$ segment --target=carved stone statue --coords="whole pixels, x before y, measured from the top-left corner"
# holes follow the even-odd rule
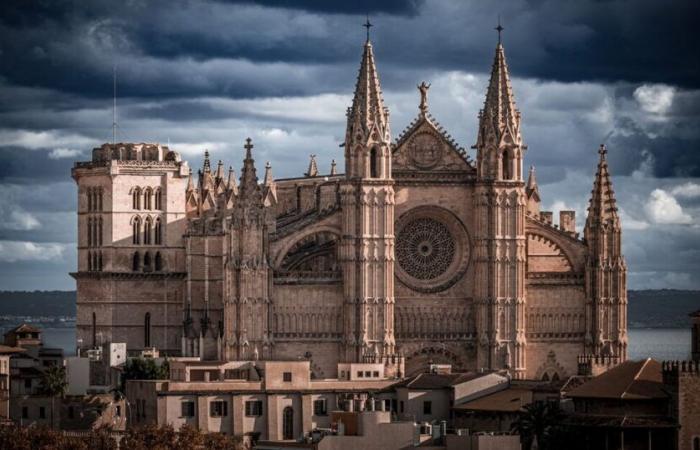
[[[421,98],[419,109],[423,115],[427,113],[428,108],[427,99],[428,89],[430,88],[430,84],[426,84],[424,80],[420,85],[417,86],[420,92]]]

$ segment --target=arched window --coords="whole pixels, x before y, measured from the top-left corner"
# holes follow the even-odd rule
[[[92,218],[88,218],[87,237],[87,244],[90,248],[93,244],[92,240],[93,236],[93,220]]]
[[[98,191],[98,205],[97,209],[98,211],[102,211],[103,209],[103,189],[100,187]]]
[[[149,348],[147,347],[151,347],[151,317],[150,312],[149,312],[145,314],[144,325],[144,347]]]
[[[370,177],[373,178],[377,178],[378,176],[378,165],[377,150],[376,148],[372,148],[370,152]]]
[[[693,450],[700,450],[700,437],[694,437],[693,442]]]
[[[88,252],[87,260],[88,266],[88,271],[92,271],[93,270],[92,265],[92,253],[90,252]]]
[[[512,180],[512,162],[506,149],[502,154],[502,172],[504,180]]]
[[[158,210],[162,210],[162,192],[159,187],[155,192],[155,209]]]
[[[550,379],[548,373],[545,373],[542,377],[542,381],[550,381]]]
[[[156,245],[161,245],[162,243],[162,223],[159,217],[155,221],[155,225],[154,229],[155,239],[154,241]]]
[[[97,239],[97,245],[102,247],[103,243],[103,220],[100,216],[98,224]]]
[[[101,250],[97,255],[98,256],[97,265],[97,269],[98,271],[102,271],[103,267],[102,254]]]
[[[157,271],[161,271],[163,266],[162,261],[162,257],[160,252],[156,252],[155,257],[155,270]]]
[[[139,252],[135,252],[132,259],[132,269],[133,271],[137,271],[140,270],[140,257]]]
[[[92,314],[92,347],[95,348],[97,343],[96,338],[96,314],[94,311]]]
[[[147,211],[152,209],[152,201],[153,193],[152,189],[149,187],[144,190],[144,207]]]
[[[141,192],[140,188],[136,187],[132,189],[132,205],[133,209],[138,210],[142,209],[141,208]]]
[[[558,374],[558,372],[555,372],[552,377],[551,380],[551,381],[555,382],[560,380],[560,378]]]
[[[140,242],[140,219],[138,216],[133,219],[132,226],[132,243],[135,244],[139,244]]]
[[[144,255],[144,271],[151,271],[151,256],[149,252],[146,252]]]
[[[152,241],[152,219],[148,216],[145,221],[144,228],[144,236],[143,243],[147,245],[150,245]]]
[[[92,194],[92,188],[87,188],[87,210],[92,212],[93,206],[92,199],[93,201]]]

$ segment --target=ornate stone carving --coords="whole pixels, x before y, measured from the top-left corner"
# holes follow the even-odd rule
[[[453,285],[466,271],[468,265],[470,252],[469,237],[463,225],[451,212],[438,207],[426,206],[413,209],[402,215],[397,224],[395,251],[397,262],[395,269],[397,277],[407,286],[416,291],[429,293],[442,291]]]
[[[430,133],[419,133],[410,140],[409,147],[409,151],[411,159],[414,165],[421,169],[430,169],[437,165],[442,159],[442,146],[440,140]]]
[[[431,218],[424,217],[413,220],[406,225],[399,231],[396,248],[396,257],[403,270],[412,277],[422,280],[429,280],[434,279],[445,273],[454,260],[455,254],[455,244],[454,239],[447,226]]]

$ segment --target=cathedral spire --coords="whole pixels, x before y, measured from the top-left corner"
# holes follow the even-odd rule
[[[217,169],[215,176],[217,183],[223,180],[224,175],[223,170],[223,163],[220,159],[218,162]]]
[[[535,168],[534,166],[530,166],[528,178],[527,182],[526,191],[527,195],[530,196],[534,193],[538,193],[538,187],[535,172]]]
[[[192,173],[192,169],[190,167],[189,171],[188,180],[186,191],[187,192],[192,192],[194,189],[193,177]]]
[[[588,209],[588,214],[586,222],[586,229],[588,233],[594,228],[608,224],[619,229],[619,218],[617,210],[613,187],[611,180],[606,156],[608,151],[605,146],[601,145],[598,150],[599,154],[599,160],[596,173]]]
[[[318,170],[317,163],[315,157],[316,157],[315,153],[310,155],[309,165],[306,173],[304,174],[308,177],[314,177],[318,176]]]
[[[244,147],[246,151],[246,155],[243,164],[240,181],[240,190],[242,197],[256,191],[258,187],[258,179],[256,174],[256,170],[252,153],[253,146],[251,138],[247,138]]]
[[[272,167],[269,161],[267,161],[265,165],[265,169],[264,184],[266,186],[270,186],[274,183],[274,179],[272,173]]]
[[[203,167],[203,171],[204,173],[211,172],[211,169],[209,155],[210,157],[208,150],[205,150],[204,157]]]
[[[227,184],[227,189],[231,191],[235,194],[237,194],[238,188],[237,190],[237,185],[235,176],[235,172],[232,166],[230,166],[229,169]]]
[[[337,170],[336,166],[337,166],[335,159],[333,159],[331,163],[330,176],[334,176],[337,175]]]
[[[521,116],[516,107],[504,50],[499,38],[496,49],[483,109],[479,112],[479,126],[476,147],[477,151],[477,167],[480,179],[522,181],[522,163],[523,151],[527,148],[523,144],[520,129]],[[499,23],[497,30],[503,30]]]
[[[360,132],[363,138],[367,138],[375,126],[381,139],[389,139],[388,118],[388,111],[384,104],[378,75],[374,59],[372,44],[368,39],[364,46],[364,50],[358,76],[352,105],[348,112],[348,132],[351,136],[355,136]]]

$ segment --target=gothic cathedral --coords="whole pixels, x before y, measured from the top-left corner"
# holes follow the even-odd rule
[[[454,142],[428,111],[428,84],[420,84],[421,101],[416,119],[393,141],[370,39],[366,40],[352,105],[348,108],[344,150],[345,173],[337,173],[335,161],[327,174],[320,173],[313,155],[304,177],[274,180],[269,162],[260,183],[251,140],[246,141],[240,179],[220,162],[212,169],[208,153],[196,179],[178,153],[158,144],[105,144],[93,150],[92,161],[76,163],[72,174],[78,185],[78,270],[74,274],[78,295],[78,346],[87,349],[108,342],[126,342],[131,354],[155,347],[163,354],[214,360],[310,360],[315,378],[336,377],[338,362],[383,362],[388,374],[407,376],[424,370],[431,363],[451,364],[454,371],[507,369],[515,378],[558,379],[576,374],[582,361],[627,359],[626,268],[621,251],[621,228],[604,149],[602,145],[582,238],[576,231],[574,211],[559,211],[559,223],[554,225],[552,212],[540,211],[540,196],[533,167],[525,181],[523,170],[526,147],[521,134],[521,114],[516,108],[503,46],[498,43],[483,109],[479,112],[475,162]]]

